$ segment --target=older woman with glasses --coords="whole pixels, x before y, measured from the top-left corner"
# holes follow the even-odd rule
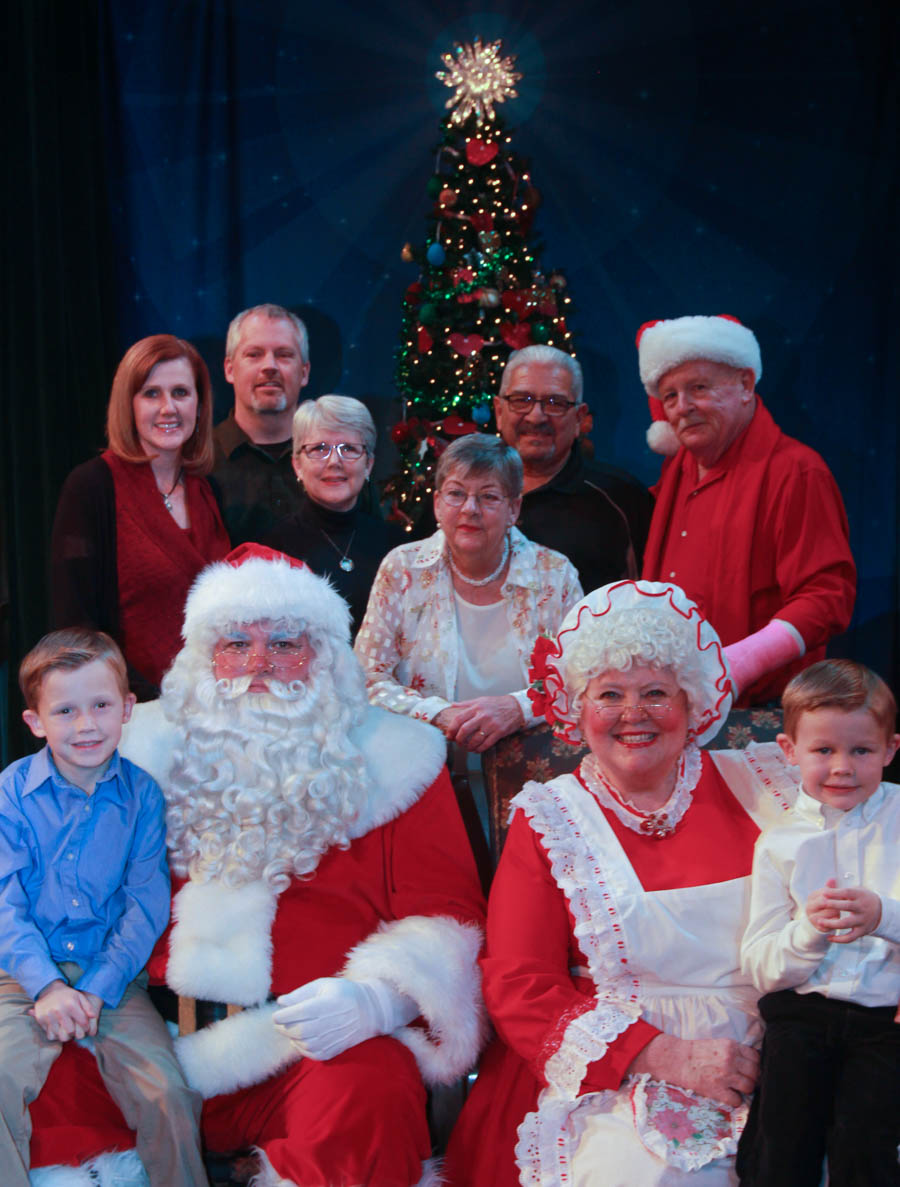
[[[570,612],[554,640],[542,640],[534,655],[535,698],[560,736],[591,749],[576,771],[543,784],[530,781],[513,801],[514,814],[491,892],[483,970],[484,997],[497,1033],[450,1144],[450,1180],[454,1187],[484,1183],[580,1187],[730,1187],[737,1183],[733,1157],[758,1072],[756,990],[741,969],[740,944],[747,916],[753,848],[760,829],[780,818],[791,795],[781,762],[755,751],[700,751],[724,722],[732,701],[732,685],[719,638],[684,592],[670,584],[622,581],[594,591]]]
[[[482,752],[506,735],[536,720],[526,695],[528,658],[537,635],[555,631],[568,609],[583,595],[573,566],[563,555],[528,541],[514,526],[522,499],[522,463],[518,453],[498,438],[473,433],[454,442],[441,456],[436,470],[434,505],[438,531],[428,539],[403,545],[387,555],[378,572],[355,649],[366,673],[370,700],[375,704],[432,722],[451,740],[467,751]]]
[[[357,630],[363,618],[371,586],[383,557],[404,537],[401,529],[360,508],[360,493],[373,467],[376,438],[375,424],[366,406],[354,398],[333,394],[302,402],[293,417],[293,465],[303,491],[297,511],[276,524],[261,542],[307,563],[315,572],[329,577],[340,594],[350,604],[353,630]]]

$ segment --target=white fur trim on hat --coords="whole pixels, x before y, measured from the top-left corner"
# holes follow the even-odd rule
[[[654,420],[646,431],[646,440],[651,450],[656,453],[667,457],[676,455],[680,447],[677,435],[671,424],[664,420]]]
[[[638,343],[640,378],[649,396],[658,397],[658,381],[666,372],[685,362],[698,359],[721,363],[737,368],[751,368],[757,383],[762,376],[761,354],[757,339],[751,330],[737,321],[725,315],[705,316],[699,315],[659,321],[649,325],[639,334]]]
[[[346,603],[324,577],[314,574],[309,568],[292,565],[285,559],[253,557],[236,566],[224,561],[207,566],[198,576],[187,598],[182,635],[187,643],[200,643],[203,636],[218,636],[225,627],[235,624],[290,619],[298,620],[304,628],[325,633],[345,643],[350,641],[350,612]]]

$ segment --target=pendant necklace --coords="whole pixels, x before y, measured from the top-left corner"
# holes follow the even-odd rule
[[[467,576],[460,571],[453,559],[452,554],[448,547],[447,556],[450,567],[455,575],[465,583],[474,587],[482,587],[488,585],[500,575],[508,559],[510,550],[509,536],[504,537],[504,550],[499,565],[493,572],[483,579],[474,579]]]
[[[346,548],[343,552],[340,548],[324,530],[325,529],[319,528],[325,538],[336,552],[340,558],[339,567],[344,572],[349,573],[353,571],[355,566],[353,560],[349,557],[349,552],[355,536],[355,530],[352,532]]]
[[[184,470],[183,465],[179,470],[174,483],[168,492],[160,490],[159,492],[162,498],[165,508],[172,514],[173,508],[171,501],[171,496],[181,481]]]

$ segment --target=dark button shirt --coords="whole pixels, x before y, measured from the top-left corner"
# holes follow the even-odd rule
[[[215,494],[232,546],[249,541],[260,541],[278,521],[295,511],[299,506],[300,490],[292,465],[292,442],[288,440],[274,447],[255,445],[237,424],[232,410],[227,418],[214,429],[215,461],[209,480]]]
[[[576,442],[564,467],[547,483],[524,495],[518,526],[529,539],[563,553],[576,567],[585,593],[626,576],[638,577],[653,507],[653,498],[637,479],[624,471],[584,459]]]

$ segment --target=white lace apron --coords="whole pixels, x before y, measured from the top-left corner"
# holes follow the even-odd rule
[[[571,906],[577,942],[588,961],[587,970],[597,989],[597,1005],[568,1023],[560,1046],[544,1067],[548,1085],[519,1127],[516,1159],[522,1186],[643,1187],[686,1183],[722,1187],[735,1182],[731,1158],[746,1115],[746,1105],[734,1110],[646,1076],[628,1076],[619,1089],[577,1096],[589,1062],[602,1058],[610,1042],[639,1017],[677,1037],[729,1038],[753,1044],[759,1039],[755,989],[740,972],[739,947],[749,904],[749,875],[718,884],[645,892],[597,803],[573,775],[564,776],[548,784],[527,783],[512,804],[523,810],[548,853],[553,876]],[[774,821],[788,801],[759,793],[759,773],[744,757],[724,752],[714,760],[737,798],[761,828]]]

